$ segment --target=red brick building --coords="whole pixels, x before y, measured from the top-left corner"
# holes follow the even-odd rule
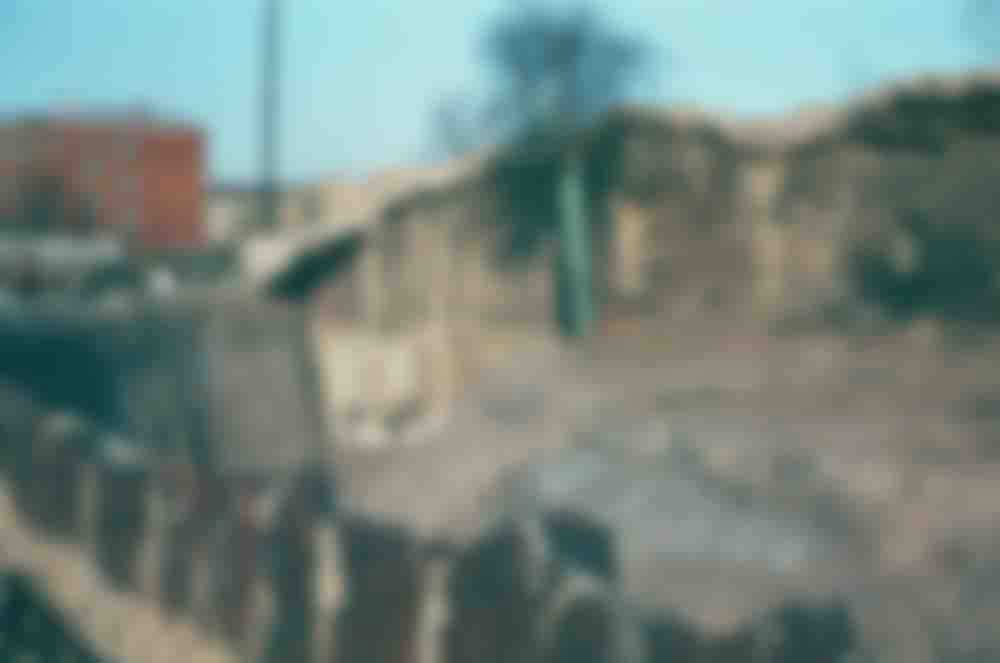
[[[91,225],[125,235],[136,249],[196,248],[203,245],[203,181],[204,139],[201,131],[193,126],[161,120],[144,113],[102,114],[73,113],[21,118],[0,126],[0,216],[22,225],[42,224],[38,219],[58,217],[59,226],[82,231]]]

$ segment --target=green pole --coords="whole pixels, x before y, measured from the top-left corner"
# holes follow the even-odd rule
[[[574,150],[568,156],[561,171],[559,184],[558,211],[560,218],[560,243],[567,277],[569,325],[569,335],[573,337],[587,336],[591,331],[594,320],[593,296],[591,278],[591,245],[581,156]]]

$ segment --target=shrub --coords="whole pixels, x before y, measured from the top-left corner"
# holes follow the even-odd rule
[[[923,316],[964,323],[995,323],[1000,321],[1000,302],[995,284],[1000,258],[996,244],[973,227],[963,224],[932,223],[924,213],[909,211],[902,216],[901,224],[914,243],[918,259],[911,269],[902,269],[887,246],[860,245],[851,253],[850,278],[855,292],[863,301],[875,305],[897,321],[907,321]]]

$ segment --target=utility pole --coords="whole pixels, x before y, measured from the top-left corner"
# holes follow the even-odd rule
[[[280,56],[281,0],[263,0],[262,29],[263,44],[260,87],[260,203],[260,221],[263,228],[274,228],[278,226],[280,203],[280,188],[278,176],[280,99]]]

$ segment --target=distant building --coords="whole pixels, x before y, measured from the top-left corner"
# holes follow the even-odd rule
[[[141,250],[151,249],[196,248],[204,243],[202,182],[204,166],[204,137],[199,128],[161,119],[144,112],[104,113],[73,112],[21,117],[0,125],[0,220],[26,231],[40,231],[55,226],[64,231],[91,233],[103,230],[127,239],[130,245]]]

